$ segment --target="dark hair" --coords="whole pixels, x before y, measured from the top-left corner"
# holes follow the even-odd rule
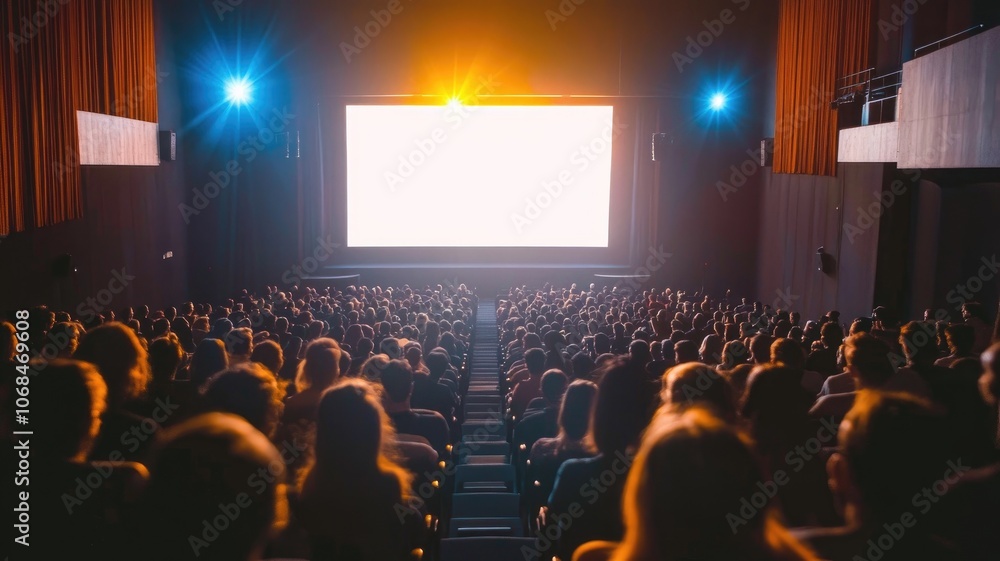
[[[201,387],[210,376],[228,367],[228,356],[225,351],[224,343],[217,339],[203,339],[198,345],[192,357],[189,367],[189,378],[194,387]]]
[[[169,332],[166,336],[155,339],[149,344],[148,357],[151,371],[152,379],[159,382],[168,382],[172,380],[184,357],[184,352],[176,335]]]
[[[150,378],[147,354],[134,332],[121,323],[113,322],[96,327],[84,335],[73,358],[94,364],[104,379],[108,387],[108,408],[117,408],[127,401],[141,396],[145,391]]]
[[[598,391],[597,385],[587,380],[574,380],[566,389],[559,413],[559,425],[564,436],[573,440],[584,440],[590,431],[592,414]]]
[[[542,349],[536,348],[528,349],[524,354],[525,365],[530,375],[541,375],[544,371],[546,358],[546,354]]]
[[[607,455],[625,451],[629,447],[637,444],[641,434],[650,419],[650,409],[652,394],[645,372],[640,372],[629,363],[626,357],[615,357],[599,369],[600,380],[598,395],[594,410],[594,439],[598,450]]]
[[[866,388],[880,388],[887,382],[894,372],[889,356],[890,351],[887,345],[879,339],[866,333],[860,333],[849,337],[844,342],[844,349],[843,354],[847,365],[857,370],[858,381],[860,386]]]
[[[550,369],[545,372],[541,379],[541,389],[544,399],[551,403],[559,402],[566,389],[568,378],[560,369]]]
[[[88,452],[96,436],[97,422],[106,407],[107,386],[97,369],[87,362],[54,359],[36,373],[30,382],[33,399],[32,423],[37,433],[33,439],[34,451],[46,460],[71,460]]]
[[[919,489],[940,478],[947,459],[945,418],[928,403],[908,395],[877,392],[860,392],[853,407],[844,419],[852,429],[840,432],[840,447],[847,460],[853,482],[857,485],[865,507],[878,522],[894,517],[908,508],[915,489]]]
[[[390,400],[396,403],[400,403],[406,400],[412,394],[413,386],[413,373],[409,363],[401,359],[392,359],[381,371],[381,375],[380,379],[386,394]]]
[[[255,346],[251,354],[251,361],[262,365],[275,375],[280,371],[284,363],[283,351],[278,343],[270,340],[266,340]]]
[[[274,375],[258,363],[251,362],[239,365],[215,374],[206,383],[203,393],[203,403],[207,410],[239,415],[261,432],[269,436],[273,435],[283,409],[282,400],[285,394],[280,388]]]
[[[948,326],[945,331],[949,347],[952,352],[956,354],[967,355],[971,353],[975,343],[975,331],[973,327],[968,324],[961,323]]]

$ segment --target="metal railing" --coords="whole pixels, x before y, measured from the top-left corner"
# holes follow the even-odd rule
[[[933,47],[941,48],[942,44],[947,42],[960,36],[962,36],[974,31],[980,31],[985,28],[985,24],[980,24],[962,31],[923,46],[919,47],[914,50],[914,57],[916,57],[920,51]]]

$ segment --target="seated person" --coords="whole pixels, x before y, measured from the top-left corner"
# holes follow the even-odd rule
[[[838,436],[840,450],[831,456],[827,465],[831,489],[839,497],[845,522],[841,527],[803,530],[798,535],[814,548],[820,557],[833,561],[852,561],[863,554],[870,558],[876,555],[884,561],[924,559],[958,559],[956,550],[936,536],[943,509],[935,510],[934,504],[942,500],[935,481],[957,482],[966,469],[951,459],[943,417],[926,401],[901,393],[861,392],[855,405],[841,425]],[[886,542],[892,543],[891,547],[881,546]]]
[[[209,411],[234,414],[240,416],[269,438],[274,436],[283,408],[283,394],[273,374],[260,364],[248,362],[230,368],[214,375],[207,382],[203,395],[202,404],[205,410]]]
[[[388,362],[381,372],[380,380],[383,388],[383,406],[398,433],[415,435],[425,437],[441,458],[445,456],[450,442],[450,432],[447,420],[439,412],[412,408],[411,399],[414,383],[414,377],[408,362],[399,358]]]
[[[287,512],[284,463],[279,453],[266,437],[240,417],[219,413],[210,413],[195,417],[165,431],[151,461],[149,484],[142,496],[137,515],[131,521],[135,539],[131,559],[147,559],[153,561],[175,561],[181,559],[248,561],[261,558],[267,541],[287,522]]]
[[[815,557],[784,528],[774,512],[768,508],[747,520],[734,515],[732,505],[759,491],[758,486],[765,478],[745,437],[730,425],[714,417],[710,412],[696,406],[682,413],[659,416],[648,429],[627,480],[623,505],[625,533],[620,543],[601,541],[586,543],[576,551],[573,561],[607,561],[611,559],[646,560],[704,560],[817,561]]]
[[[94,366],[84,362],[55,359],[39,368],[30,381],[32,401],[31,420],[34,435],[30,437],[30,509],[33,531],[30,536],[32,558],[45,559],[96,558],[104,556],[115,558],[120,552],[121,523],[148,475],[145,467],[138,463],[122,461],[123,453],[113,452],[103,461],[86,461],[99,431],[106,406],[107,385]]]
[[[592,382],[584,380],[576,380],[568,386],[561,402],[558,417],[558,432],[553,438],[544,437],[539,439],[530,447],[529,464],[527,472],[529,487],[528,493],[545,498],[551,493],[557,471],[564,461],[577,458],[592,457],[596,452],[593,442],[593,435],[590,422],[597,393],[597,386]]]
[[[541,378],[545,370],[546,355],[542,349],[532,348],[525,352],[525,363],[528,370],[528,377],[517,383],[511,395],[510,406],[510,412],[515,422],[522,417],[530,402],[537,397],[542,397],[541,385]]]

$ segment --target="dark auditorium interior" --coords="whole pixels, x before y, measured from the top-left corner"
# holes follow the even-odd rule
[[[0,556],[7,560],[252,561],[998,561],[1000,545],[1000,1],[988,0],[0,0],[0,459],[4,480]]]

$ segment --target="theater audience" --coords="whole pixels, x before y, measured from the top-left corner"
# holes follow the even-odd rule
[[[748,442],[732,427],[696,406],[681,414],[671,414],[658,417],[647,431],[628,477],[623,502],[623,517],[626,530],[620,544],[599,541],[584,544],[572,558],[576,561],[660,560],[669,561],[708,560],[811,561],[818,559],[793,537],[769,508],[742,519],[743,514],[734,512],[735,505],[759,492],[759,484],[768,478],[759,466]]]
[[[789,526],[825,559],[954,559],[995,560],[998,488],[996,381],[998,346],[977,357],[991,326],[982,306],[968,301],[960,323],[903,322],[885,307],[853,322],[846,341],[837,311],[812,319],[755,302],[680,291],[546,286],[538,290],[516,287],[497,298],[499,387],[510,390],[507,428],[515,458],[527,461],[521,501],[542,524],[521,529],[554,543],[540,554],[568,559],[814,559],[784,528]],[[45,558],[174,559],[406,559],[418,547],[429,560],[448,527],[448,474],[457,461],[500,461],[501,456],[453,456],[462,431],[448,423],[482,407],[466,408],[470,346],[485,333],[475,321],[479,301],[466,287],[339,288],[269,287],[263,295],[243,290],[230,300],[151,310],[147,306],[86,318],[86,332],[69,312],[32,308],[32,417],[33,517]],[[15,329],[0,322],[0,398],[6,411],[15,408]],[[103,479],[86,501],[78,499],[78,483],[98,473]],[[60,539],[48,539],[51,520]],[[745,517],[742,498],[755,509]],[[0,426],[11,437],[9,417]]]

